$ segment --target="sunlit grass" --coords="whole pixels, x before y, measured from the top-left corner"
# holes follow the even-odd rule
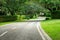
[[[41,22],[42,27],[49,36],[54,40],[60,40],[60,19],[58,20],[50,20]]]
[[[11,23],[12,22],[0,22],[0,26],[3,25]]]

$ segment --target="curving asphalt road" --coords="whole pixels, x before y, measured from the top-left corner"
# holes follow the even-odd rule
[[[0,30],[0,40],[43,40],[43,39],[38,30],[37,26],[37,22],[14,22],[16,23],[7,24],[9,25],[5,25],[2,27],[1,25]]]

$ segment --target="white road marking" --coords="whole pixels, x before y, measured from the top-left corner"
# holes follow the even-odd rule
[[[45,40],[45,38],[41,32],[40,33],[39,25],[39,21],[37,24],[37,29],[43,40]]]
[[[6,31],[0,35],[0,37],[4,36],[8,31]]]
[[[39,22],[41,30],[44,35],[44,37],[48,38],[46,39],[48,40],[52,40],[50,36],[43,30],[40,23]]]
[[[40,22],[37,23],[37,29],[38,29],[39,34],[40,34],[43,40],[46,40],[45,38],[46,36],[47,40],[53,40],[44,32],[44,30],[41,28],[41,25]],[[42,30],[43,34],[41,33]],[[41,31],[40,31],[40,28],[41,28]],[[40,28],[39,28],[40,27]]]

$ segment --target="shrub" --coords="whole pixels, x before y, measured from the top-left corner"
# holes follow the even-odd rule
[[[17,20],[17,16],[0,16],[0,22],[2,22],[13,21]]]
[[[60,19],[60,10],[56,10],[58,11],[54,11],[52,14],[52,18],[55,19]]]
[[[52,18],[50,17],[46,17],[46,20],[50,20]]]

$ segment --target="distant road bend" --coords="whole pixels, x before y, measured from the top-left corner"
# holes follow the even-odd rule
[[[44,40],[41,34],[40,33],[38,26],[38,23],[40,22],[14,22],[16,23],[12,23],[4,26],[5,27],[0,27],[0,40]]]

